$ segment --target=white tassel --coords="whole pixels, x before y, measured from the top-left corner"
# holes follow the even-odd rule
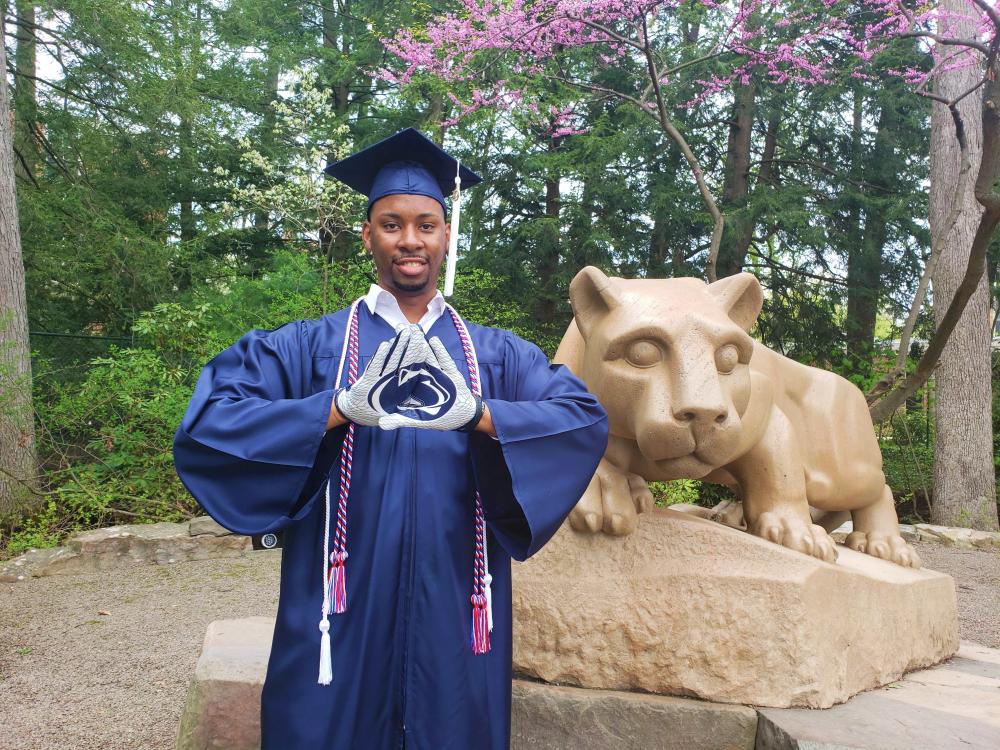
[[[318,684],[326,686],[332,683],[332,666],[331,645],[329,631],[329,620],[325,617],[319,624],[319,628],[322,633],[321,642],[320,658]]]
[[[461,193],[460,162],[458,163],[455,180],[455,189],[452,195],[452,210],[449,246],[445,283],[444,296],[449,297],[453,295],[457,260],[457,251],[461,205]]]
[[[493,629],[493,617],[492,598],[491,587],[492,577],[488,572],[484,578],[484,583],[487,612],[488,628],[491,633]]]

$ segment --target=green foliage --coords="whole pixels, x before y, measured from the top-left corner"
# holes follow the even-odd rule
[[[689,479],[679,479],[665,482],[648,482],[648,486],[653,496],[655,504],[659,507],[665,507],[679,503],[698,504],[701,481]]]
[[[100,523],[181,517],[196,510],[170,467],[170,440],[202,364],[250,329],[272,329],[294,319],[321,317],[363,294],[376,275],[356,236],[364,201],[320,176],[324,163],[409,125],[419,127],[488,179],[464,197],[462,256],[453,303],[473,322],[509,328],[553,355],[571,315],[566,293],[570,279],[587,263],[626,277],[702,276],[712,227],[682,154],[647,114],[607,96],[572,88],[558,79],[583,77],[602,87],[632,94],[644,74],[640,61],[602,62],[599,49],[578,48],[532,77],[522,108],[484,110],[444,129],[483,84],[477,79],[451,86],[425,79],[401,89],[374,78],[371,71],[396,64],[381,41],[403,28],[421,29],[448,4],[350,1],[349,12],[282,0],[148,0],[66,0],[38,5],[45,47],[59,65],[40,68],[36,107],[18,107],[17,118],[33,111],[37,151],[33,173],[17,182],[34,360],[38,439],[48,499],[45,509],[0,540],[6,551],[52,543],[70,530]],[[849,77],[811,88],[753,77],[755,111],[746,197],[723,197],[734,89],[689,106],[700,79],[729,64],[723,55],[698,66],[698,4],[658,23],[665,59],[675,71],[664,90],[670,117],[693,149],[733,228],[743,222],[754,228],[743,266],[761,279],[766,299],[754,336],[797,360],[835,370],[866,390],[885,372],[927,253],[928,104],[895,78]],[[910,502],[930,487],[933,442],[922,405],[880,428],[886,472],[900,502]],[[719,485],[684,480],[654,485],[660,502],[716,503],[732,494]],[[873,341],[849,342],[857,298],[876,298]],[[903,68],[913,63],[914,44],[906,39],[883,50],[885,67]],[[1000,458],[1000,390],[994,382],[994,454]],[[491,80],[524,78],[498,59],[488,73]],[[559,112],[580,133],[553,137]],[[925,312],[914,335],[925,340],[934,326]],[[26,36],[10,24],[6,41],[14,48]],[[28,89],[15,73],[14,92],[22,104]],[[993,244],[991,269],[1000,255],[1000,242]]]

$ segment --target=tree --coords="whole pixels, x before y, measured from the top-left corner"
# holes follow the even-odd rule
[[[4,74],[0,79],[0,330],[4,334],[0,338],[0,520],[6,520],[33,504],[36,470],[34,421],[31,400],[31,368],[28,332],[24,269],[22,260],[14,175],[12,123],[7,78]],[[6,71],[6,49],[0,44],[0,71]]]
[[[470,112],[487,105],[524,103],[524,93],[537,78],[552,78],[580,90],[628,102],[652,117],[683,154],[714,225],[704,272],[713,281],[726,223],[700,159],[671,115],[670,104],[679,73],[695,65],[705,70],[695,101],[707,101],[737,84],[748,86],[756,71],[775,84],[795,83],[810,87],[828,86],[836,72],[834,50],[848,50],[855,56],[855,68],[845,72],[864,78],[873,59],[896,39],[917,39],[930,45],[931,54],[939,47],[957,46],[967,53],[966,58],[987,71],[973,93],[986,99],[981,125],[987,147],[976,180],[975,196],[986,209],[974,235],[969,261],[957,291],[914,371],[904,377],[907,349],[900,347],[900,364],[869,393],[875,421],[886,419],[927,381],[985,267],[985,254],[1000,217],[1000,148],[988,149],[1000,144],[1000,11],[988,0],[963,0],[965,10],[976,19],[974,35],[966,38],[947,37],[936,32],[947,19],[934,8],[913,11],[905,0],[836,0],[767,2],[752,0],[732,6],[711,0],[603,0],[591,3],[563,0],[504,5],[482,0],[462,0],[459,12],[437,19],[425,33],[401,32],[390,47],[409,66],[403,75],[389,78],[406,83],[425,73],[451,82],[482,81],[465,111]],[[567,51],[599,47],[605,51],[601,62],[644,74],[629,76],[624,87],[608,87],[595,80],[601,68],[569,65]],[[897,73],[933,99],[924,86],[943,70],[938,66],[908,67]],[[684,29],[693,17],[707,31],[697,38],[693,52]],[[963,126],[955,126],[964,166],[968,161]],[[550,72],[545,62],[565,60],[556,73]],[[961,117],[952,101],[945,101],[957,123]],[[501,59],[510,75],[496,75]]]
[[[935,376],[935,416],[936,420],[932,517],[934,523],[994,530],[998,528],[992,437],[991,347],[992,333],[989,280],[982,274],[943,352]],[[962,161],[955,132],[956,123],[944,102],[937,101],[932,116],[930,215],[934,253],[938,258],[932,274],[935,319],[940,326],[964,274],[983,208],[974,195],[974,174],[961,168]],[[945,100],[956,101],[962,122],[971,124],[983,121],[983,100],[976,95],[963,96],[964,92],[976,90],[983,75],[980,65],[956,65],[963,55],[944,53],[942,57],[952,62],[935,80],[934,93]],[[940,10],[950,16],[950,24],[941,32],[957,38],[974,38],[974,19],[962,17],[968,6],[960,0],[940,0]],[[968,128],[965,159],[973,166],[984,158],[981,128]],[[953,197],[957,190],[965,199],[959,204],[953,204]]]

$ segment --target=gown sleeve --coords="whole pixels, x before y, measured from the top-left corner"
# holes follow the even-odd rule
[[[307,393],[312,364],[305,322],[297,322],[273,331],[252,331],[208,363],[202,371],[186,413],[174,437],[175,470],[192,495],[216,521],[238,534],[259,534],[279,530],[309,510],[299,501],[323,440],[334,390]]]
[[[608,429],[606,412],[583,383],[564,366],[551,364],[538,347],[508,333],[504,359],[504,398],[486,398],[497,435],[496,441],[480,433],[473,433],[473,461],[477,484],[490,530],[513,559],[523,560],[535,553],[548,541],[583,494],[607,446]]]

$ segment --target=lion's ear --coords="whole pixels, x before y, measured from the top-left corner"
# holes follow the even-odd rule
[[[758,279],[750,273],[743,272],[717,281],[708,286],[708,290],[728,314],[733,321],[745,331],[749,331],[755,322],[761,310],[763,302],[762,290]]]
[[[612,310],[621,304],[620,298],[612,287],[611,281],[602,271],[592,266],[587,266],[578,273],[570,284],[570,299],[576,321],[584,338],[588,336],[595,325]]]

